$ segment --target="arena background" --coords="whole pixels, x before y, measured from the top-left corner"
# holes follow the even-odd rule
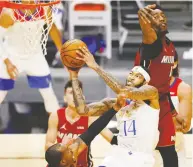
[[[112,40],[112,56],[108,60],[105,47],[105,27],[99,27],[77,26],[75,29],[75,38],[81,39],[85,38],[90,40],[97,44],[96,50],[98,49],[101,51],[96,51],[94,55],[98,63],[115,76],[124,82],[128,72],[132,68],[135,55],[141,41],[142,36],[136,14],[140,6],[142,6],[153,3],[159,3],[165,12],[168,19],[169,33],[168,35],[175,45],[179,56],[180,70],[180,77],[186,82],[192,86],[192,57],[193,53],[192,44],[192,25],[188,22],[192,21],[192,1],[111,1],[110,6],[112,9],[110,24],[112,29],[111,42]],[[26,165],[30,166],[45,166],[43,146],[44,148],[45,133],[47,129],[48,116],[44,108],[42,99],[37,90],[28,88],[28,86],[25,74],[21,74],[16,82],[15,89],[10,91],[0,110],[0,160],[0,166],[22,166]],[[115,95],[104,83],[95,72],[85,66],[79,73],[80,79],[83,83],[85,97],[88,103],[98,101],[105,97],[114,97]],[[65,82],[68,80],[68,73],[63,68],[60,62],[55,56],[57,51],[52,41],[49,38],[47,46],[48,53],[46,57],[51,69],[54,89],[61,106],[64,106],[63,99],[63,90]],[[69,39],[69,35],[72,30],[69,27],[69,17],[70,1],[63,1],[60,5],[59,13],[55,15],[56,22],[63,33],[64,41]],[[104,156],[104,150],[108,150],[110,146],[99,136],[98,136],[93,145],[93,149],[96,166]],[[188,164],[187,167],[191,167],[192,155],[192,130],[186,135],[187,157]],[[108,126],[112,131],[116,133],[116,122],[114,118]],[[100,144],[104,144],[103,150],[98,149]]]

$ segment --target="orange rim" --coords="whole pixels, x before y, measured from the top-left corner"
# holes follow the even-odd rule
[[[41,6],[51,6],[57,4],[61,2],[61,0],[56,0],[52,2],[46,3],[31,4],[20,4],[12,2],[4,1],[2,1],[0,0],[0,7],[3,7],[15,9],[30,9],[35,8]]]

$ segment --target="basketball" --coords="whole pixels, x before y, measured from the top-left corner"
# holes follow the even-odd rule
[[[61,51],[61,58],[63,65],[64,65],[69,68],[74,69],[81,68],[85,63],[84,61],[78,60],[75,58],[78,56],[76,52],[79,48],[79,47],[83,47],[83,46],[87,47],[87,46],[83,41],[76,39],[72,39],[74,40],[69,40],[63,44]]]

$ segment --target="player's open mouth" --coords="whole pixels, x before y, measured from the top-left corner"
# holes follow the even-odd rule
[[[127,81],[127,85],[129,86],[134,84],[130,81]]]

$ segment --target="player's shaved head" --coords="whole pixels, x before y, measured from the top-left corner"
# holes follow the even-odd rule
[[[155,19],[159,22],[159,26],[157,28],[156,26],[157,32],[162,34],[163,32],[164,34],[168,33],[167,26],[167,19],[165,13],[164,13],[162,8],[161,7],[161,6],[156,4],[156,7],[152,10],[154,11],[153,14]]]
[[[60,167],[60,162],[62,158],[61,146],[62,145],[58,143],[56,144],[55,144],[47,149],[47,150],[45,154],[45,158],[49,165],[49,167]]]
[[[68,147],[64,146],[59,143],[55,144],[47,149],[45,156],[46,161],[47,161],[49,166],[47,167],[75,167],[76,165],[76,160],[74,156],[73,151]]]

